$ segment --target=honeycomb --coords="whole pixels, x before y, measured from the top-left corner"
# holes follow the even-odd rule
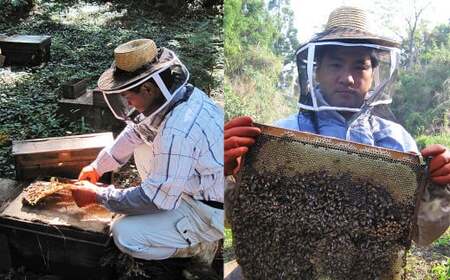
[[[297,133],[261,126],[263,132],[246,157],[238,182],[240,186],[233,205],[231,219],[235,252],[246,279],[390,279],[402,279],[405,255],[411,244],[416,197],[423,178],[421,163],[417,156],[304,133]]]
[[[46,198],[55,193],[64,189],[69,188],[73,184],[62,183],[56,178],[52,177],[49,182],[47,181],[41,181],[39,180],[32,183],[26,188],[24,189],[23,194],[24,194],[22,202],[23,205],[32,206],[36,206],[40,203]]]

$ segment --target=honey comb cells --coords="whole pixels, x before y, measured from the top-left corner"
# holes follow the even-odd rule
[[[405,263],[405,253],[409,246],[414,214],[416,188],[420,179],[419,164],[413,161],[392,159],[382,150],[378,152],[356,149],[343,142],[333,145],[319,137],[317,141],[302,141],[297,138],[268,135],[263,133],[248,155],[239,180],[239,187],[233,206],[231,218],[235,251],[246,279],[403,279],[402,270]],[[389,167],[396,169],[397,177],[383,180],[375,180],[384,176]],[[297,156],[308,154],[302,160]],[[291,162],[297,157],[297,163]],[[363,173],[370,174],[364,178]]]
[[[70,188],[70,184],[60,182],[55,178],[51,178],[51,182],[41,181],[36,181],[31,184],[26,188],[24,190],[24,195],[22,203],[29,206],[36,206],[42,202],[46,198],[64,189]]]

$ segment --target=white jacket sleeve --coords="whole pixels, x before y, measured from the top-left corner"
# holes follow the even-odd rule
[[[135,131],[132,125],[127,125],[124,130],[120,133],[111,146],[105,147],[98,155],[95,161],[90,164],[91,166],[95,168],[100,176],[107,172],[115,170],[124,165],[131,157],[135,148],[139,145],[143,143],[142,139],[139,136]]]

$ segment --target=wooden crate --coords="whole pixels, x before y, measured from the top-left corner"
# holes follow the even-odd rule
[[[16,176],[17,180],[27,180],[47,176],[57,176],[69,178],[77,178],[82,168],[92,162],[100,151],[102,149],[113,142],[113,136],[111,132],[102,133],[79,135],[59,137],[36,139],[20,141],[13,141],[13,153],[15,160]]]
[[[0,38],[0,47],[2,55],[6,57],[5,65],[24,65],[35,66],[40,64],[43,62],[47,62],[50,58],[50,54],[51,36],[41,35],[14,35],[12,36]]]
[[[77,98],[85,93],[86,93],[87,87],[87,79],[75,79],[67,82],[62,85],[62,94],[63,98],[72,99]]]

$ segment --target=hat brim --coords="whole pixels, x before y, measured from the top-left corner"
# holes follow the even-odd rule
[[[346,43],[359,43],[357,44],[365,43],[378,45],[386,47],[396,48],[400,48],[400,42],[396,41],[392,39],[380,36],[364,31],[346,28],[335,28],[323,32],[318,34],[314,37],[308,42],[300,46],[298,50],[299,50],[309,43],[323,42],[332,41],[336,41]],[[306,56],[305,51],[296,54],[301,57]]]
[[[103,73],[100,77],[97,84],[99,89],[107,93],[112,91],[116,92],[122,89],[129,88],[132,84],[136,84],[143,79],[164,68],[166,68],[172,63],[175,58],[172,52],[165,48],[161,48],[158,53],[158,55],[155,62],[150,63],[143,68],[138,70],[134,72],[128,72],[122,71],[117,69],[115,63],[111,64],[113,65],[105,71]]]
[[[329,30],[325,32],[319,33],[313,40],[314,42],[329,41],[334,40],[355,40],[362,41],[383,46],[388,47],[394,47],[398,48],[400,46],[400,42],[394,40],[389,38],[376,35],[369,32],[364,31],[355,29],[345,28],[335,28]]]

